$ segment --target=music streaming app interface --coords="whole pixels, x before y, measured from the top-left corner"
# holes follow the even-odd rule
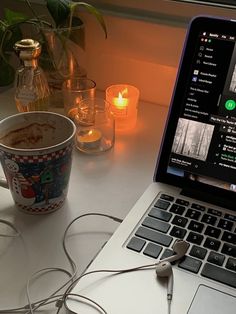
[[[232,190],[236,190],[236,44],[236,37],[224,34],[211,33],[202,31],[199,35],[189,76],[186,82],[186,88],[181,106],[181,112],[174,139],[169,163],[168,172],[180,176],[184,176],[194,180],[200,181],[227,189]]]

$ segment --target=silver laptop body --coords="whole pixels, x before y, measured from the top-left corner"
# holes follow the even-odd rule
[[[88,274],[79,280],[71,292],[80,296],[69,296],[66,301],[67,308],[73,312],[87,314],[103,313],[114,314],[169,314],[236,314],[236,154],[236,22],[229,20],[200,16],[192,20],[187,34],[171,104],[153,182],[131,210],[123,222],[86,271]],[[167,278],[157,278],[154,264],[173,255],[173,245],[178,238],[188,242],[190,246],[185,256],[172,265],[173,273],[173,297],[169,308],[167,300]],[[150,265],[139,270],[133,268]]]

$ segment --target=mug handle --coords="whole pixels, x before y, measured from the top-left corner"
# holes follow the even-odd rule
[[[9,186],[6,179],[2,177],[0,177],[0,186],[6,188],[10,189],[9,188]]]

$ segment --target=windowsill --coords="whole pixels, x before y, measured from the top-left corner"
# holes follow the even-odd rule
[[[173,2],[169,0],[147,0],[143,1],[127,0],[120,0],[118,5],[116,0],[105,0],[99,1],[95,0],[91,0],[90,3],[94,5],[104,13],[110,15],[126,18],[138,20],[142,20],[157,23],[161,23],[171,25],[173,26],[186,27],[188,23],[194,16],[199,15],[211,15],[232,18],[236,18],[236,9],[224,8],[218,6],[206,5],[200,5],[191,3],[187,3]]]
[[[93,5],[98,9],[105,14],[110,15],[126,18],[157,23],[161,23],[170,25],[174,26],[185,27],[192,18],[197,15],[203,15],[201,14],[218,16],[230,18],[236,18],[236,10],[231,8],[223,8],[219,6],[208,5],[188,3],[174,2],[170,0],[147,0],[143,1],[129,0],[119,0],[118,5],[116,0],[89,0],[88,2]],[[44,0],[30,0],[31,3],[42,4]]]

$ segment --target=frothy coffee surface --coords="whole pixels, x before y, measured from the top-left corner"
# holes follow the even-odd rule
[[[46,123],[42,124],[38,123],[33,123],[25,127],[17,128],[13,130],[8,132],[7,134],[0,138],[0,142],[5,145],[12,148],[25,149],[33,149],[42,148],[57,144],[55,136],[55,127],[51,125]]]

